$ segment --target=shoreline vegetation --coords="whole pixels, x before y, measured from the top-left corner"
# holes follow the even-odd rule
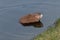
[[[60,18],[58,19],[57,19],[53,26],[52,26],[45,31],[43,33],[39,34],[35,37],[34,38],[33,40],[60,40]]]

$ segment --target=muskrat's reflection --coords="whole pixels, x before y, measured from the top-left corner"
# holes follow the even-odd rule
[[[39,22],[27,23],[21,24],[26,27],[29,26],[33,26],[39,28],[39,27],[43,27],[43,25],[41,21],[37,21]]]

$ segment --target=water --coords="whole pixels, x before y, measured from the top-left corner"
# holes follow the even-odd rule
[[[0,40],[29,40],[33,38],[33,37],[47,29],[47,27],[53,24],[56,19],[60,17],[60,0],[0,0]],[[25,27],[20,24],[19,23],[19,18],[24,15],[31,13],[33,12],[41,12],[44,16],[41,20],[42,24],[43,22],[44,27],[40,28],[35,28],[31,26],[27,27]]]

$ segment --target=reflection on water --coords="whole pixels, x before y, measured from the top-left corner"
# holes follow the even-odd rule
[[[37,28],[42,27],[43,27],[43,23],[41,21],[37,21],[39,22],[28,23],[21,24],[25,27],[30,26],[28,27],[32,26]]]

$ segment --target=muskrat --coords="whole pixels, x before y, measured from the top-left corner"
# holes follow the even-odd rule
[[[19,22],[22,23],[27,23],[38,22],[43,16],[43,14],[35,12],[36,13],[27,14],[27,15],[20,18]]]

